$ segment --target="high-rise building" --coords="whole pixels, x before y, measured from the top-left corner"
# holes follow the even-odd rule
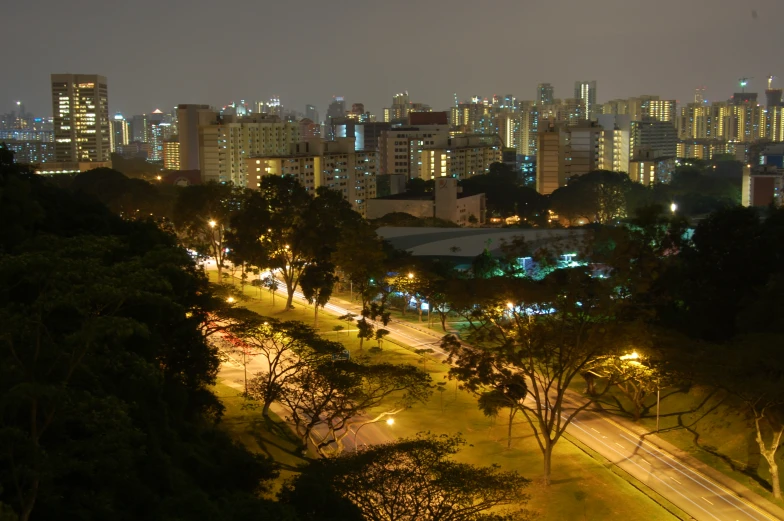
[[[596,97],[597,83],[595,80],[590,81],[575,81],[574,98],[581,100],[582,114],[582,119],[590,120],[594,117],[593,108],[596,103],[597,95]]]
[[[309,104],[305,106],[305,118],[310,120],[315,123],[320,124],[319,114],[317,108],[313,105]]]
[[[126,145],[130,142],[130,129],[129,124],[122,114],[117,113],[111,121],[111,151],[116,152],[117,146]]]
[[[200,170],[199,133],[199,127],[202,125],[209,125],[217,123],[218,117],[217,111],[211,109],[209,105],[189,104],[180,104],[177,108],[177,121],[178,119],[177,131],[179,143],[180,168],[183,170]]]
[[[285,175],[295,177],[309,192],[323,186],[340,192],[356,211],[365,216],[366,211],[366,200],[376,197],[376,178],[378,167],[378,152],[357,150],[353,138],[338,138],[334,141],[312,140],[290,143],[288,152],[284,154],[265,154],[253,155],[245,160],[245,169],[248,173],[247,188],[257,189],[264,175]]]
[[[536,189],[540,194],[549,195],[565,184],[565,172],[563,163],[565,142],[565,133],[551,123],[547,128],[540,128],[537,137]]]
[[[180,159],[180,145],[178,141],[174,140],[165,140],[163,143],[162,155],[163,167],[169,170],[181,170]]]
[[[695,89],[694,102],[700,104],[705,103],[706,99],[705,98],[706,87],[698,87]]]
[[[51,80],[54,122],[55,156],[56,162],[106,162],[110,161],[111,135],[109,120],[108,91],[107,80],[104,76],[92,74],[51,74]]]
[[[393,95],[392,107],[384,108],[384,122],[390,123],[391,122],[403,122],[407,119],[409,111],[412,110],[412,106],[408,92],[407,91]]]
[[[554,100],[554,90],[553,86],[549,83],[540,83],[537,87],[536,103],[540,105],[548,105],[553,104]]]
[[[283,122],[277,116],[254,115],[243,118],[226,117],[218,123],[199,126],[199,162],[202,179],[206,181],[214,181],[224,183],[232,183],[243,188],[248,183],[246,158],[257,156],[287,155],[291,145],[299,142],[299,123]],[[181,149],[181,162],[184,157]]]
[[[642,121],[632,121],[630,132],[630,154],[633,159],[638,156],[645,150],[649,150],[653,152],[653,157],[669,157],[674,158],[677,154],[677,145],[678,141],[676,131],[672,123],[649,119]]]
[[[327,111],[325,123],[325,131],[327,139],[331,140],[334,139],[334,135],[331,130],[332,126],[332,119],[338,118],[342,118],[346,115],[345,102],[344,98],[341,96],[336,96],[330,104]]]

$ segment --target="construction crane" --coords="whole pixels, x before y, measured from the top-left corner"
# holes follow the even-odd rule
[[[769,75],[767,80],[768,90],[772,90],[772,83],[775,77],[776,76],[770,75]]]
[[[748,80],[753,79],[752,77],[743,77],[739,79],[740,86],[743,94],[744,92],[745,94],[745,89],[748,83]]]

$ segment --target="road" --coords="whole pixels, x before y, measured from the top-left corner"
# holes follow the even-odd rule
[[[659,447],[654,436],[639,435],[623,425],[624,419],[609,419],[606,415],[584,409],[567,428],[568,434],[625,471],[698,521],[755,521],[784,520],[783,511],[724,476],[715,475],[711,478],[698,471],[687,461],[678,458]],[[415,348],[432,347],[440,359],[447,355],[439,349],[441,332],[427,329],[424,322],[419,326],[400,321],[392,321],[383,327],[391,332],[387,339]],[[386,425],[371,424],[363,427],[359,435],[357,444],[385,442],[391,439],[391,431],[385,431]],[[327,312],[340,316],[350,312],[359,314],[359,306],[343,301],[337,300],[324,306]],[[575,393],[569,397],[574,407],[582,397]],[[295,292],[295,301],[302,303],[305,297],[299,292]]]

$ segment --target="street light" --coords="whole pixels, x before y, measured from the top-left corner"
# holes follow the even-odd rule
[[[657,375],[657,393],[656,416],[656,432],[658,433],[660,429],[660,388],[659,379]],[[641,357],[635,350],[632,353],[624,355],[619,358],[622,360],[629,360],[635,364],[644,365],[638,361]]]
[[[227,303],[231,304],[235,302],[235,301],[234,297],[228,297],[226,300]]]
[[[408,273],[408,277],[409,279],[413,279],[414,278],[414,274],[412,273]]]
[[[368,424],[377,423],[381,420],[377,418],[377,420],[364,423],[355,431],[354,436],[354,445],[356,451],[357,445],[357,437],[361,429]],[[389,426],[395,425],[395,419],[392,417],[388,417],[385,422]]]
[[[215,228],[217,226],[217,222],[213,220],[210,220],[208,223],[210,227]]]
[[[674,201],[672,204],[671,202],[670,208],[672,213],[675,214],[678,208],[678,206]]]

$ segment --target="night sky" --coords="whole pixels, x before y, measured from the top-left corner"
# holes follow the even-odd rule
[[[361,102],[378,116],[396,91],[408,90],[412,99],[442,110],[452,105],[454,91],[462,101],[473,95],[513,94],[519,99],[533,99],[537,82],[552,82],[557,98],[572,97],[574,80],[598,80],[598,101],[650,93],[691,102],[695,86],[706,85],[709,101],[729,98],[741,76],[753,77],[748,90],[763,93],[767,75],[782,76],[777,86],[784,87],[784,32],[780,29],[784,16],[783,0],[650,0],[537,0],[393,0],[292,0],[270,1],[161,0],[113,1],[77,0],[7,0],[2,7],[5,70],[0,81],[0,112],[10,111],[18,98],[36,115],[51,115],[49,73],[99,73],[108,77],[110,110],[128,115],[173,107],[178,103],[207,103],[218,106],[234,100],[266,100],[278,94],[284,106],[302,111],[306,102],[316,104],[322,116],[332,95],[343,95],[348,103]]]

